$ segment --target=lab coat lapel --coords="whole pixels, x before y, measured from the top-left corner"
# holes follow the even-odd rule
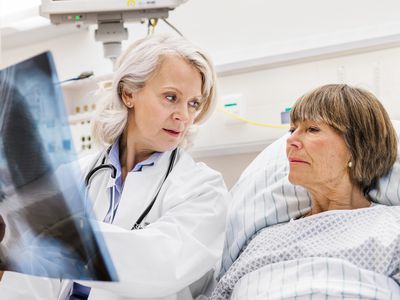
[[[111,174],[109,170],[105,170],[97,175],[97,177],[93,177],[89,194],[90,199],[92,202],[94,212],[97,220],[102,221],[105,217],[108,211],[110,203],[110,195],[111,195],[110,191],[114,184],[114,180],[111,178]]]
[[[125,180],[123,191],[117,212],[113,224],[126,229],[131,229],[137,220],[149,204],[153,199],[164,177],[168,167],[171,152],[167,151],[155,162],[154,166],[145,167],[139,172],[129,172]],[[157,200],[156,202],[153,208],[157,206]]]
[[[105,217],[108,211],[110,203],[110,189],[113,185],[114,181],[111,177],[111,170],[107,169],[103,169],[96,172],[91,176],[89,190],[87,197],[85,195],[85,205],[87,204],[86,201],[90,201],[92,209],[94,213],[97,220],[102,221]],[[85,157],[80,160],[81,166],[81,173],[86,175],[92,170],[96,167],[102,164],[102,160],[106,152],[102,151],[98,153],[92,158],[90,157]],[[105,164],[109,164],[108,154],[106,155],[107,159]]]
[[[69,299],[70,293],[73,285],[73,281],[71,280],[62,280],[61,283],[60,294],[59,292],[58,299],[56,300],[62,300]]]

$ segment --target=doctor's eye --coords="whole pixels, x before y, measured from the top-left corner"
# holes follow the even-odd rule
[[[177,100],[177,96],[172,94],[168,95],[167,95],[164,97],[168,100],[167,101],[171,102],[175,102]]]
[[[195,111],[199,110],[201,106],[201,102],[197,100],[193,100],[188,102],[189,107],[195,110]]]

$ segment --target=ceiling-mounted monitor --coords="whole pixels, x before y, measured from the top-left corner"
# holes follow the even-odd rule
[[[56,25],[63,24],[73,24],[80,26],[83,24],[98,24],[98,28],[95,33],[96,40],[103,42],[105,57],[110,58],[113,62],[118,57],[121,51],[121,41],[128,39],[128,34],[127,30],[124,26],[124,22],[137,22],[146,19],[166,19],[170,10],[174,9],[181,4],[188,0],[93,0],[41,0],[40,14],[45,17],[49,18],[51,22]]]
[[[188,0],[95,0],[42,0],[40,8],[40,14],[50,19],[53,24],[77,23],[78,22],[86,24],[96,24],[101,20],[117,17],[121,18],[125,21],[140,21],[141,19],[158,18],[164,18],[168,17],[168,12],[174,9],[181,4]]]

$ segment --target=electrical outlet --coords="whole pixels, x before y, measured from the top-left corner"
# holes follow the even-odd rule
[[[225,123],[230,124],[239,124],[244,122],[234,117],[243,117],[244,111],[244,106],[243,95],[241,94],[232,94],[230,95],[226,95],[221,97],[221,102],[223,109],[227,112],[224,117],[225,121]],[[229,115],[229,113],[233,114],[234,115]]]

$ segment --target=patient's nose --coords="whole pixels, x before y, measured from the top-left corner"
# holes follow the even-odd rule
[[[297,149],[301,149],[303,146],[303,145],[299,136],[296,132],[293,132],[291,136],[288,137],[287,142],[287,149],[293,147]]]

